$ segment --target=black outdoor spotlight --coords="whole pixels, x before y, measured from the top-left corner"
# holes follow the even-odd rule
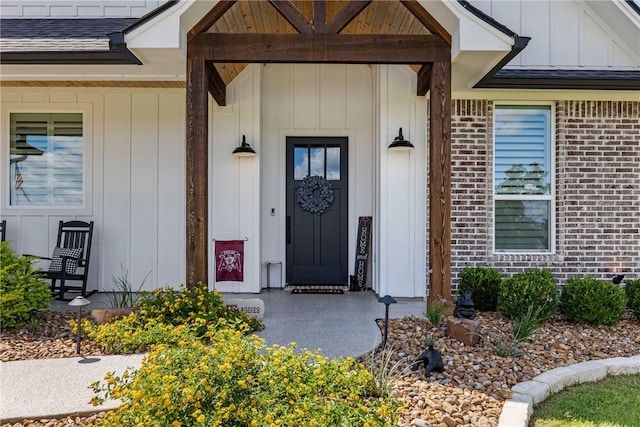
[[[618,285],[621,283],[625,276],[624,274],[617,274],[611,279],[612,283]]]
[[[389,309],[389,305],[392,304],[397,303],[397,301],[389,295],[385,295],[385,296],[379,299],[378,302],[385,304],[385,309],[384,330],[382,348],[386,347],[387,338],[388,334],[388,327]]]
[[[82,323],[82,307],[91,304],[91,302],[82,296],[77,296],[67,304],[72,307],[78,307],[78,318],[77,327],[76,348],[76,352],[77,356],[81,356],[80,345],[81,345]]]

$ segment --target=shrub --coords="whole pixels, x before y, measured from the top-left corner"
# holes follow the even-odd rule
[[[0,328],[4,329],[23,325],[38,317],[39,313],[47,307],[52,298],[49,287],[45,281],[32,266],[32,258],[19,255],[14,252],[7,242],[0,242]]]
[[[459,274],[459,294],[461,295],[467,292],[471,292],[471,296],[474,302],[475,309],[482,311],[496,311],[498,296],[503,276],[498,270],[490,267],[466,267],[461,270]]]
[[[263,324],[257,319],[244,312],[225,306],[222,299],[217,290],[210,292],[205,284],[201,283],[192,288],[186,288],[182,286],[177,290],[171,287],[166,287],[144,295],[138,301],[140,308],[139,312],[143,319],[154,319],[161,323],[177,326],[184,324],[197,324],[196,334],[202,336],[206,332],[208,324],[214,324],[222,318],[244,324],[252,331],[263,329]]]
[[[575,277],[570,278],[564,286],[560,298],[560,310],[567,320],[577,323],[582,323],[590,325],[613,325],[622,317],[626,308],[626,298],[624,290],[612,283],[588,276],[583,278]]]
[[[631,280],[625,281],[625,290],[627,298],[627,304],[636,317],[640,318],[640,279]]]
[[[103,420],[97,423],[101,426],[136,426],[140,425],[185,426],[264,426],[271,425],[294,426],[314,426],[363,425],[377,426],[396,425],[395,406],[391,398],[372,398],[369,394],[372,378],[367,370],[350,358],[332,361],[314,352],[296,350],[294,346],[263,348],[265,341],[254,335],[243,337],[240,331],[225,328],[207,332],[211,345],[205,345],[201,340],[193,339],[178,346],[159,345],[145,358],[139,370],[130,370],[119,376],[108,373],[103,381],[91,384],[95,394],[93,404],[100,404],[106,399],[121,399],[123,403],[116,411],[108,412]]]
[[[156,343],[176,344],[178,340],[184,340],[183,333],[206,340],[206,331],[219,329],[221,322],[226,327],[247,333],[263,329],[263,324],[258,320],[243,312],[224,306],[221,298],[217,291],[209,292],[206,285],[199,285],[192,289],[177,290],[167,287],[142,296],[138,301],[139,311],[109,323],[100,325],[90,324],[82,325],[88,335],[103,345],[107,351],[114,353],[126,353],[146,350]]]
[[[538,317],[541,324],[547,321],[554,313],[557,307],[558,301],[558,293],[553,274],[549,270],[543,269],[531,269],[519,273],[510,278],[504,279],[500,285],[500,290],[498,298],[497,308],[500,313],[512,319],[523,318],[531,307],[535,308],[543,307],[537,317]]]

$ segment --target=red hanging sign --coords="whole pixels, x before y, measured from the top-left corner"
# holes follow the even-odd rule
[[[244,240],[235,240],[223,241],[215,240],[215,247],[216,277],[216,282],[229,281],[236,281],[243,282],[244,247]]]

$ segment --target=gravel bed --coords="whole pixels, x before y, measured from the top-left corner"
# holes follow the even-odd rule
[[[386,351],[390,352],[389,366],[395,366],[400,378],[392,385],[392,393],[402,405],[399,426],[450,427],[458,426],[473,427],[496,426],[505,400],[511,396],[510,388],[516,383],[528,380],[547,370],[589,360],[640,355],[640,321],[628,314],[615,326],[592,327],[570,324],[557,315],[537,330],[527,339],[514,346],[511,339],[511,322],[496,313],[477,313],[483,339],[475,346],[467,346],[447,336],[444,323],[434,328],[426,318],[410,317],[390,320]],[[68,322],[74,314],[45,311],[35,333],[26,328],[0,332],[0,360],[5,361],[75,356],[75,337],[71,334]],[[434,374],[427,380],[422,369],[410,370],[411,363],[426,347],[429,340],[442,354],[446,371]],[[85,426],[103,415],[98,413],[85,417],[77,416],[60,419],[28,420],[14,424],[6,424],[0,427],[32,426],[37,427]],[[82,353],[86,355],[102,355],[105,351],[93,341],[86,339],[82,341]],[[516,353],[502,357],[496,353],[509,351]],[[376,361],[383,360],[378,349]]]

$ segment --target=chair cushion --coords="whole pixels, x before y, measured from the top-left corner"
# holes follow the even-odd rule
[[[71,257],[67,260],[66,269],[67,274],[75,274],[78,266],[78,262],[80,257],[82,253],[82,248],[72,249],[65,248],[55,247],[53,251],[52,258],[49,267],[49,271],[57,272],[61,272],[62,270],[63,261],[62,257],[65,256]]]

